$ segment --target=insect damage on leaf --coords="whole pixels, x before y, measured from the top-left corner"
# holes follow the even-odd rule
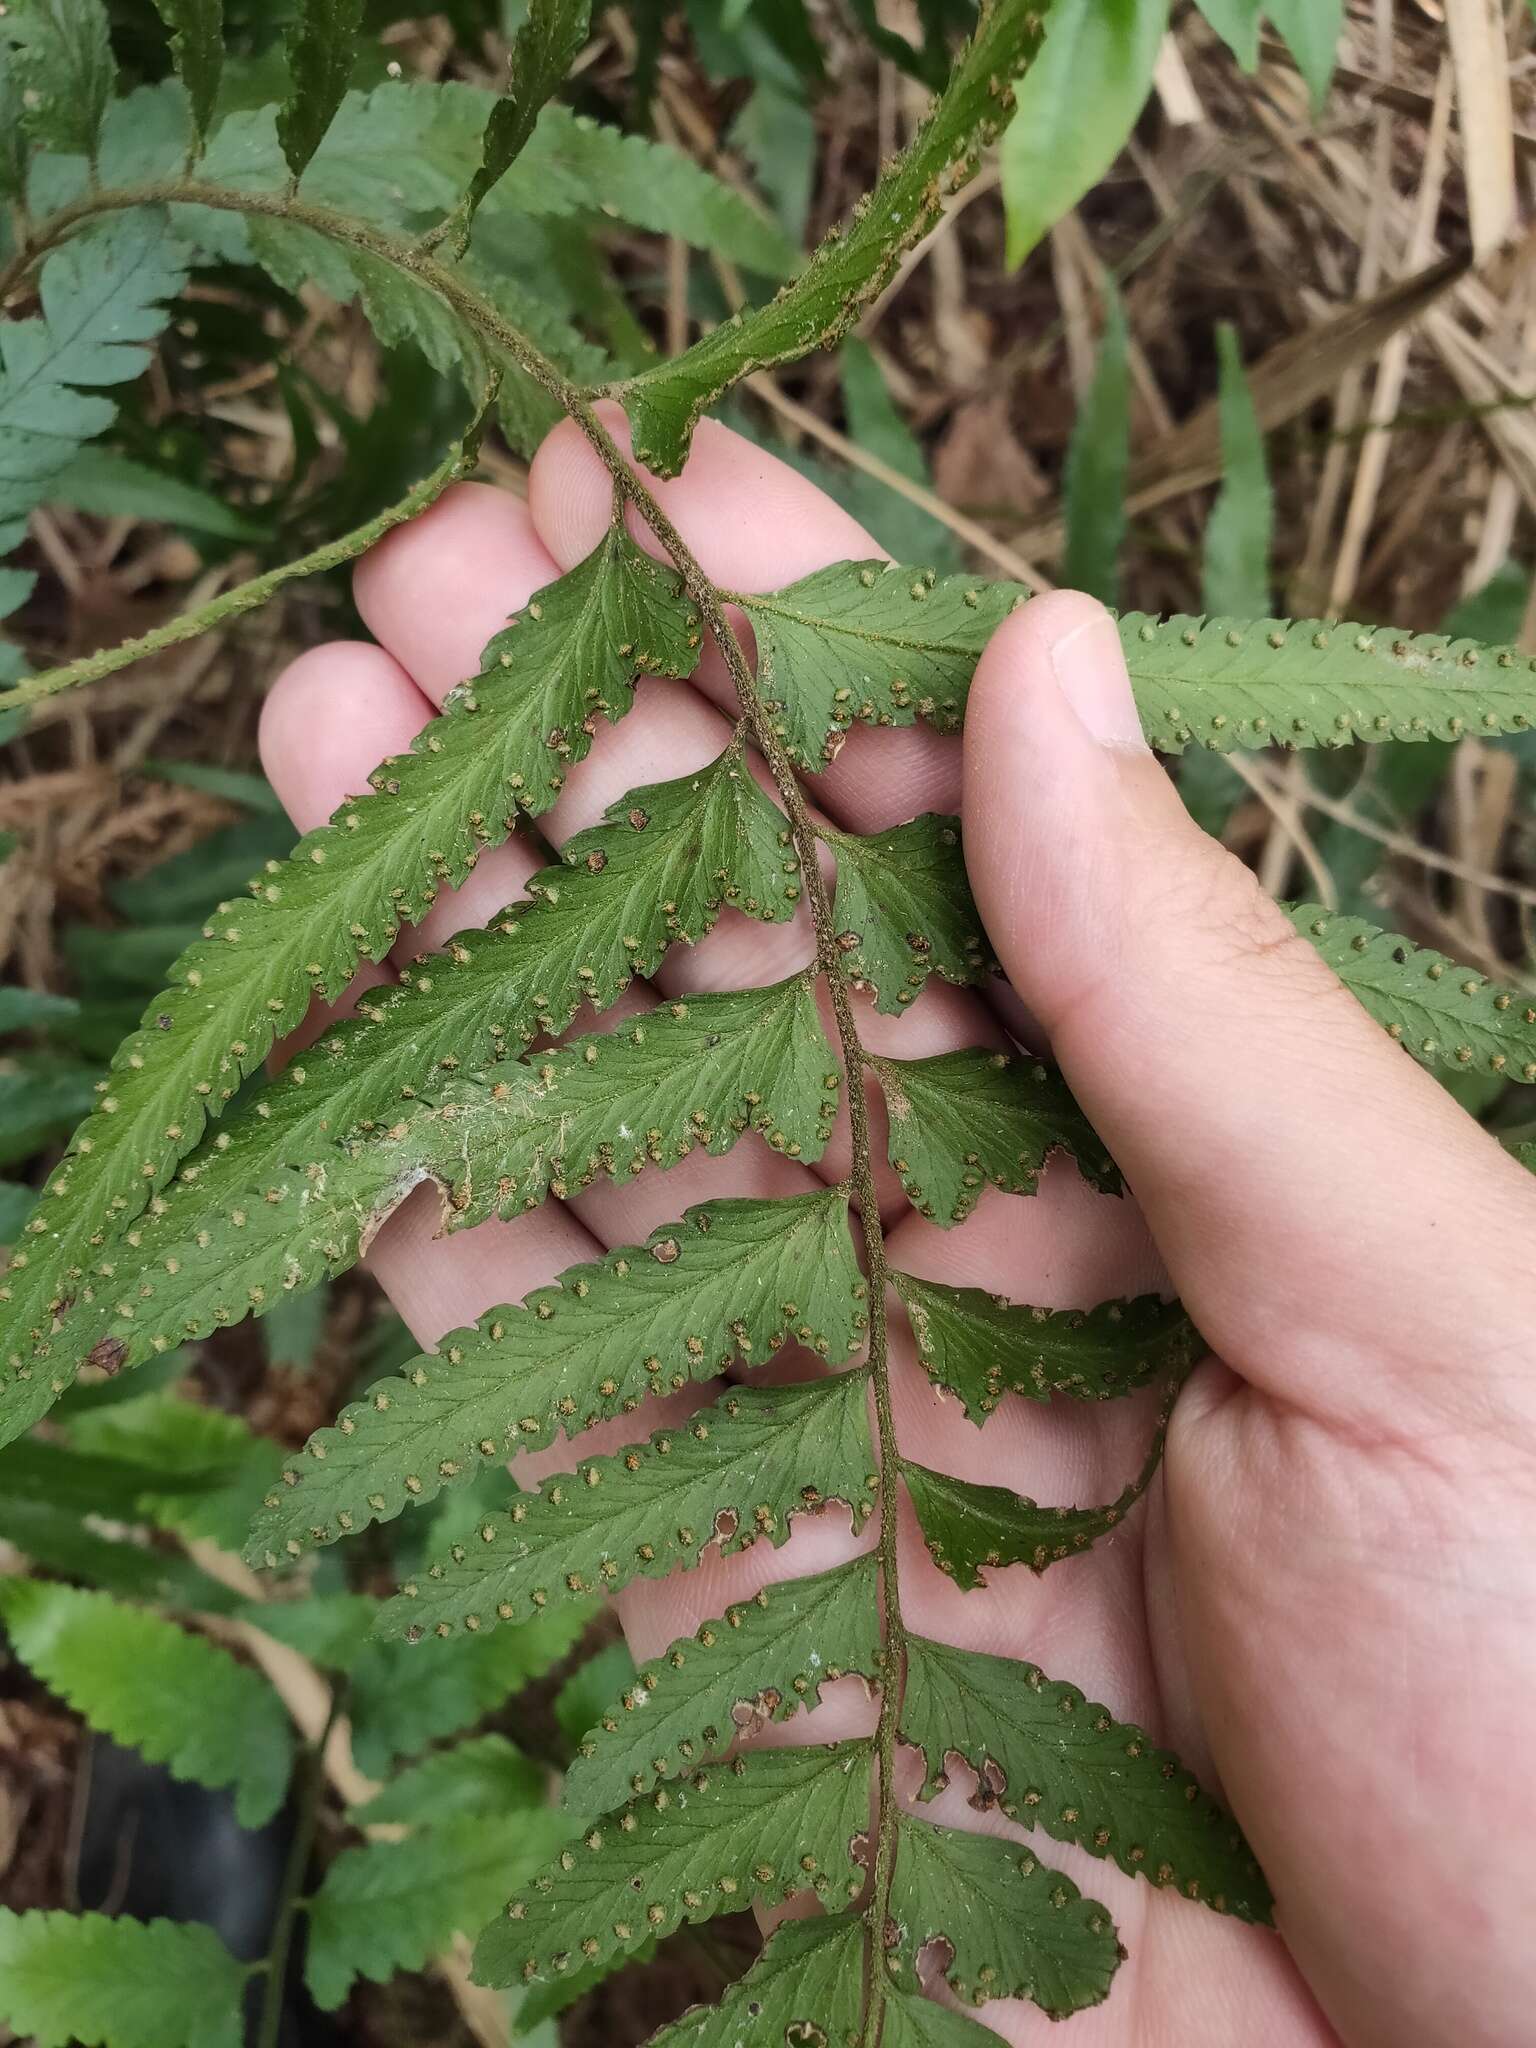
[[[110,1593],[12,1577],[0,1589],[13,1652],[88,1721],[264,1817],[289,1791],[291,1726],[256,1664],[139,1606],[198,1572],[125,1536],[50,1524],[73,1501],[217,1540],[257,1500],[245,1556],[283,1596],[306,1584],[319,1549],[365,1534],[369,1592],[270,1599],[257,1625],[347,1681],[355,1762],[372,1773],[462,1730],[569,1653],[605,1593],[674,1577],[678,1635],[603,1695],[579,1693],[561,1809],[546,1806],[543,1771],[493,1733],[432,1753],[355,1814],[406,1835],[343,1850],[306,1902],[308,1987],[323,2006],[478,1931],[476,1975],[549,2005],[679,1930],[749,1906],[819,1910],[780,1924],[739,1981],[658,2033],[654,2048],[985,2048],[987,2002],[1013,1997],[1061,2020],[1106,1998],[1123,1952],[1114,1920],[1135,1881],[1166,1889],[1169,1909],[1269,1921],[1266,1880],[1231,1817],[1149,1732],[1025,1661],[962,1649],[965,1594],[1016,1567],[1082,1578],[1154,1480],[1177,1391],[1204,1348],[1188,1312],[1154,1294],[1048,1308],[903,1270],[872,1148],[881,1144],[909,1208],[941,1230],[1062,1170],[1090,1203],[1121,1196],[1119,1169],[1057,1072],[986,1011],[1000,970],[970,891],[957,818],[930,812],[852,832],[816,787],[857,726],[961,732],[976,666],[1027,590],[917,563],[832,562],[774,592],[716,590],[591,409],[616,394],[641,461],[674,474],[703,409],[736,383],[846,332],[1004,125],[1043,24],[1031,0],[992,0],[912,145],[804,265],[762,208],[669,145],[598,123],[555,99],[590,26],[585,0],[534,0],[502,93],[416,78],[352,90],[368,59],[359,0],[300,0],[282,105],[231,110],[219,0],[157,0],[178,77],[119,98],[100,0],[28,0],[0,30],[26,87],[0,158],[0,187],[36,216],[10,268],[25,310],[0,333],[0,544],[7,546],[115,410],[103,392],[138,375],[192,269],[257,267],[289,293],[325,293],[445,376],[498,387],[503,428],[525,450],[567,414],[611,471],[612,514],[594,550],[519,606],[412,744],[208,920],[120,1051],[0,1279],[0,1439],[30,1429],[85,1367],[94,1403],[120,1400],[132,1369],[348,1270],[412,1190],[431,1184],[451,1231],[683,1170],[748,1144],[761,1192],[648,1210],[672,1217],[377,1374],[296,1452],[257,1441],[215,1488],[184,1499],[152,1459],[229,1423],[186,1400],[71,1419],[69,1438],[11,1449],[20,1535],[57,1572],[116,1572]],[[1164,753],[1523,735],[1536,717],[1536,666],[1516,650],[1345,623],[1126,613],[1117,624],[1147,739]],[[111,2048],[233,2048],[241,1966],[191,1928],[1,1914],[0,2014],[45,2042],[100,2038]],[[1421,1063],[1483,1082],[1536,1082],[1536,1010],[1521,993],[1352,916],[1298,905],[1291,922],[1360,1005]],[[515,833],[555,810],[592,746],[647,693],[699,676],[739,697],[703,767],[640,755],[633,787],[542,860],[518,903],[409,962],[401,938]],[[1146,1423],[1143,1463],[1111,1499],[1049,1505],[943,1470],[935,1444],[897,1439],[897,1373],[983,1431],[1054,1402],[1125,1403]],[[655,363],[588,230],[605,216],[785,284]],[[396,972],[271,1079],[259,1072],[276,1042],[386,956]],[[903,1748],[927,1799],[956,1785],[1010,1833],[938,1825],[892,1781]],[[748,943],[741,987],[702,993],[699,945],[724,929]],[[927,1051],[936,982],[969,993],[971,1042]],[[1037,1853],[1042,1836],[1098,1860],[1102,1904]],[[520,1452],[553,1448],[536,1483],[498,1474]],[[480,1819],[500,1798],[517,1808],[516,1840]]]

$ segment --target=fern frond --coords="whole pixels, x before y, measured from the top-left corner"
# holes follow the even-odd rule
[[[911,1203],[925,1218],[943,1227],[966,1220],[987,1184],[1017,1194],[1033,1194],[1046,1159],[1058,1150],[1068,1153],[1090,1184],[1106,1194],[1120,1191],[1120,1173],[1056,1072],[1037,1060],[977,1048],[910,1061],[865,1056],[883,1092],[889,1121],[889,1158]]]
[[[675,1002],[610,1034],[592,1034],[537,1059],[448,1080],[378,1133],[365,1132],[315,1158],[300,1148],[284,1148],[281,1164],[253,1181],[230,1144],[227,1169],[216,1138],[209,1168],[188,1170],[151,1219],[128,1234],[137,1276],[106,1325],[83,1324],[81,1342],[112,1346],[119,1367],[241,1318],[354,1263],[383,1222],[415,1188],[430,1180],[444,1192],[446,1227],[465,1228],[494,1215],[517,1216],[607,1176],[617,1179],[675,1164],[697,1151],[723,1155],[750,1131],[789,1157],[813,1162],[826,1147],[837,1105],[837,1077],[808,974],[765,989]],[[268,1135],[256,1125],[257,1148],[266,1156]]]
[[[474,1957],[477,1980],[492,1984],[529,1983],[636,1949],[646,1940],[745,1906],[755,1899],[771,1904],[807,1893],[841,1907],[860,1894],[865,1876],[852,1848],[868,1829],[873,1751],[867,1739],[810,1748],[756,1749],[705,1770],[597,1822],[482,1935]]]
[[[857,1534],[875,1507],[878,1484],[866,1412],[867,1379],[862,1368],[807,1384],[734,1390],[690,1420],[611,1457],[596,1459],[545,1482],[540,1491],[481,1523],[475,1535],[402,1588],[380,1616],[379,1631],[416,1641],[430,1631],[442,1635],[493,1628],[501,1621],[534,1619],[569,1596],[615,1591],[638,1577],[666,1576],[676,1565],[694,1566],[711,1547],[728,1557],[762,1539],[776,1546],[788,1540],[793,1516],[841,1502]]]
[[[817,2048],[818,2035],[840,2048],[856,2039],[862,2015],[865,1943],[861,1923],[848,1917],[828,1916],[786,1921],[777,1928],[750,1969],[727,1989],[718,2006],[693,2008],[652,2037],[646,2048],[789,2048]]]
[[[348,1699],[354,1761],[366,1775],[384,1777],[400,1759],[417,1755],[431,1743],[460,1733],[504,1706],[511,1696],[545,1675],[571,1653],[596,1614],[596,1604],[573,1600],[537,1624],[502,1628],[483,1636],[464,1635],[450,1643],[435,1643],[429,1658],[402,1642],[368,1641],[348,1661]],[[266,1603],[261,1611],[270,1617],[278,1603]],[[313,1594],[302,1605],[315,1605]]]
[[[247,1970],[207,1926],[86,1914],[0,1909],[0,2016],[35,2048],[239,2048],[244,2038],[242,2011]]]
[[[1294,747],[1338,746],[1356,742],[1452,740],[1469,733],[1495,734],[1529,730],[1536,717],[1536,662],[1510,648],[1488,648],[1471,640],[1409,634],[1347,622],[1207,619],[1177,615],[1158,620],[1133,611],[1120,618],[1120,630],[1146,735],[1153,747],[1175,754],[1194,743],[1220,753],[1278,743]]]
[[[1193,743],[1221,752],[1276,744],[1309,747],[1520,732],[1536,724],[1536,663],[1513,648],[1347,623],[1175,615],[1161,619],[1132,611],[1119,618],[1119,631],[1147,739],[1157,749],[1177,754]],[[918,565],[840,564],[768,596],[735,595],[758,635],[761,684],[768,710],[796,765],[815,773],[835,755],[851,722],[905,726],[920,718],[944,733],[960,729],[972,673],[992,631],[1028,594],[1019,586],[943,578]],[[688,359],[641,377],[665,377]]]
[[[40,1416],[79,1360],[56,1359],[51,1321],[73,1298],[92,1299],[90,1268],[110,1233],[130,1223],[281,1033],[298,1024],[313,997],[338,997],[360,959],[381,957],[401,925],[421,918],[441,888],[461,883],[485,849],[508,836],[519,810],[538,813],[558,795],[569,762],[585,756],[599,715],[616,721],[630,707],[637,672],[690,673],[698,658],[699,624],[673,573],[661,569],[616,526],[583,563],[541,594],[488,646],[482,675],[460,687],[409,754],[374,771],[372,796],[343,805],[332,824],[306,836],[286,863],[271,863],[249,903],[222,906],[172,970],[171,984],[116,1055],[100,1106],[77,1133],[5,1278],[5,1356],[14,1376],[0,1393],[0,1438],[7,1440]],[[48,1364],[32,1372],[33,1347]]]
[[[625,1692],[584,1737],[566,1775],[566,1803],[579,1813],[601,1813],[723,1752],[744,1735],[817,1704],[822,1686],[852,1672],[873,1682],[882,1671],[876,1556],[869,1554],[818,1576],[768,1585],[669,1647],[665,1654],[641,1668]]]
[[[694,1208],[639,1247],[620,1248],[601,1262],[570,1269],[557,1284],[530,1295],[525,1309],[494,1309],[472,1328],[447,1335],[437,1355],[417,1359],[309,1440],[306,1457],[287,1468],[253,1528],[248,1558],[271,1564],[432,1498],[442,1486],[522,1447],[534,1448],[609,1416],[634,1412],[646,1397],[710,1379],[738,1358],[757,1362],[794,1340],[841,1364],[862,1347],[867,1325],[866,1290],[848,1233],[846,1191],[831,1190],[778,1201],[729,1200]]]
[[[1499,984],[1437,952],[1371,925],[1367,920],[1331,912],[1318,905],[1289,906],[1289,918],[1377,1022],[1423,1065],[1458,1071],[1477,1070],[1510,1080],[1536,1084],[1536,997]]]
[[[511,1824],[499,1817],[454,1820],[415,1832],[404,1841],[376,1841],[345,1850],[331,1863],[317,1892],[306,1903],[309,1930],[304,1980],[317,2005],[328,2011],[340,2006],[358,1975],[382,1982],[399,1970],[417,1968],[450,1948],[454,1934],[476,1931],[514,1888],[555,1851],[569,1825],[553,1810],[520,1813]]]
[[[1201,1340],[1181,1307],[1154,1295],[1103,1303],[1090,1310],[1052,1310],[1012,1303],[979,1289],[949,1287],[896,1272],[890,1276],[912,1329],[920,1363],[936,1386],[957,1396],[968,1419],[980,1426],[1008,1392],[1045,1402],[1058,1393],[1083,1401],[1098,1401],[1126,1394],[1169,1371],[1189,1366],[1202,1352]]]
[[[1067,1557],[1080,1554],[1115,1527],[1143,1495],[1160,1465],[1174,1398],[1189,1368],[1176,1369],[1158,1412],[1150,1449],[1137,1476],[1110,1502],[1094,1507],[1044,1507],[1008,1488],[961,1480],[904,1458],[901,1468],[929,1554],[936,1566],[966,1591],[983,1583],[982,1572],[1022,1563],[1038,1574]]]
[[[174,1778],[235,1789],[237,1819],[245,1826],[260,1826],[276,1811],[285,1793],[292,1761],[292,1737],[287,1713],[265,1679],[220,1647],[142,1609],[122,1605],[105,1594],[17,1577],[0,1579],[0,1611],[15,1654],[46,1684],[101,1732],[166,1765]]]
[[[824,828],[820,835],[837,857],[837,881],[834,905],[838,944],[850,982],[871,992],[877,1011],[897,1015],[917,998],[933,972],[956,985],[978,985],[999,969],[973,902],[960,851],[958,819],[927,813],[891,830],[861,838]]]
[[[950,1954],[943,1978],[958,1997],[975,2006],[997,1997],[1028,1999],[1057,2020],[1104,2000],[1122,1955],[1115,1926],[1106,1909],[1017,1842],[936,1825],[903,1814],[891,1907],[898,1931],[894,1965],[911,1989],[917,1989],[917,1957],[931,1944],[942,1942]]]
[[[40,315],[0,324],[0,554],[18,545],[28,517],[83,444],[111,427],[118,408],[99,391],[139,376],[186,280],[187,252],[172,231],[165,209],[137,208],[90,225],[46,258],[39,274]],[[51,1],[20,20],[89,23],[92,10],[55,7]],[[25,44],[17,66],[25,73]]]
[[[975,664],[998,624],[1029,595],[1023,586],[955,576],[939,579],[933,571],[874,562],[837,563],[770,595],[732,594],[749,618],[756,639],[758,684],[765,708],[796,766],[817,773],[838,750],[851,723],[904,727],[921,718],[941,732],[959,731]]]
[[[117,81],[108,14],[101,0],[26,0],[9,8],[0,27],[0,46],[6,50],[18,84],[18,112],[24,131],[47,148],[61,152],[77,152],[94,163],[102,124]]]
[[[702,412],[736,381],[753,371],[797,358],[847,332],[891,275],[903,249],[920,239],[938,215],[944,192],[964,184],[978,165],[980,148],[1005,124],[1012,107],[1012,84],[1038,47],[1041,20],[1031,8],[1002,4],[988,9],[920,131],[856,210],[851,226],[831,229],[801,274],[765,306],[723,322],[677,358],[642,373],[617,389],[631,423],[635,457],[665,477],[676,474],[685,459],[693,430]]]
[[[1239,1919],[1268,1922],[1273,1904],[1261,1871],[1232,1819],[1167,1752],[1156,1747],[1139,1727],[1118,1721],[1074,1687],[1050,1680],[1034,1666],[913,1637],[909,1636],[901,1732],[928,1760],[924,1796],[931,1797],[949,1784],[949,1758],[959,1756],[1008,1818],[1116,1862],[1125,1872],[1171,1887]]]
[[[402,1773],[351,1814],[360,1827],[394,1824],[434,1827],[461,1817],[498,1823],[510,1814],[537,1813],[548,1806],[548,1773],[501,1734],[492,1732],[432,1753]],[[502,1903],[497,1897],[488,1911]]]

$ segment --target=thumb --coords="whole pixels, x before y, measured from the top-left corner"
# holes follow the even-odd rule
[[[965,725],[964,840],[972,887],[993,944],[1017,991],[1048,1033],[1055,1057],[1137,1194],[1181,1295],[1208,1341],[1249,1380],[1340,1419],[1380,1417],[1382,1370],[1426,1379],[1425,1398],[1441,1417],[1452,1400],[1488,1405],[1488,1378],[1467,1370],[1469,1346],[1513,1375],[1532,1309],[1525,1273],[1536,1210],[1536,1183],[1372,1022],[1236,859],[1196,827],[1144,740],[1115,623],[1092,599],[1066,592],[1032,601],[1004,622],[979,663]]]

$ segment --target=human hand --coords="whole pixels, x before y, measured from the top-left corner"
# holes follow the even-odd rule
[[[902,1592],[909,1622],[935,1637],[1034,1660],[1146,1726],[1212,1780],[1212,1753],[1280,1895],[1282,1928],[1318,1994],[1350,2041],[1513,2041],[1519,1993],[1515,1787],[1490,1782],[1516,1745],[1517,1574],[1516,1510],[1536,1522],[1533,1403],[1513,1368],[1529,1291],[1518,1258],[1536,1190],[1370,1025],[1301,946],[1269,948],[1254,885],[1188,825],[1155,765],[1097,749],[1049,687],[1050,651],[1094,613],[1064,598],[1034,604],[1000,633],[973,690],[966,799],[972,876],[996,946],[1146,1205],[1181,1292],[1247,1384],[1203,1369],[1176,1414],[1166,1490],[1107,1543],[1037,1580],[1019,1568],[961,1595],[903,1527]],[[357,602],[381,644],[320,647],[293,665],[273,691],[262,728],[267,770],[301,828],[320,822],[384,755],[405,748],[509,612],[591,549],[608,518],[607,473],[568,427],[539,453],[528,503],[464,485],[359,565]],[[808,1170],[754,1146],[440,1240],[431,1198],[407,1205],[377,1237],[368,1261],[423,1342],[718,1194],[788,1195],[812,1183]],[[1053,1845],[1051,1858],[1107,1899],[1132,1953],[1108,2004],[1073,2021],[1079,2043],[1310,2044],[1335,2038],[1280,1942]],[[1032,1202],[987,1195],[968,1224],[942,1234],[909,1212],[889,1174],[880,1187],[896,1264],[1045,1305],[1082,1305],[1163,1282],[1141,1218],[1056,1165]],[[1010,1402],[979,1433],[929,1386],[900,1327],[894,1334],[898,1435],[928,1463],[1056,1501],[1109,1499],[1139,1462],[1150,1420],[1144,1399],[1066,1415]],[[870,538],[801,478],[721,429],[702,429],[686,474],[658,494],[711,575],[728,587],[772,589],[835,559],[878,553]],[[721,752],[733,699],[720,664],[707,660],[692,685],[645,682],[631,717],[600,735],[542,827],[558,845],[635,784],[683,774]],[[929,733],[855,731],[812,793],[833,822],[863,832],[960,804],[961,749]],[[801,1519],[792,1538],[621,1596],[625,1629],[642,1660],[761,1582],[824,1569],[850,1549],[846,1527]],[[776,980],[809,955],[807,930],[727,920],[698,948],[672,952],[649,997]],[[904,1018],[859,1014],[867,1044],[908,1057],[1002,1039],[997,1013],[974,994],[933,985]],[[543,860],[514,838],[397,948],[401,960],[502,909]],[[773,1737],[796,1741],[869,1723],[862,1687],[851,1679]],[[998,2001],[985,2019],[1013,2043],[1039,2039],[1046,2022],[1030,2007]],[[1057,656],[1065,675],[1105,673],[1089,633]],[[1005,1831],[953,1788],[934,1817]],[[568,1446],[521,1462],[523,1478],[569,1465]],[[1429,1229],[1453,1286],[1430,1300]],[[816,1171],[841,1177],[846,1139]],[[1470,1333],[1494,1363],[1461,1361]],[[607,1020],[647,1006],[637,987]]]

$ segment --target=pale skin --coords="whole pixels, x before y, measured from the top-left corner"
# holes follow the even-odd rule
[[[1101,1197],[1057,1161],[1032,1200],[989,1193],[967,1224],[942,1233],[909,1211],[879,1149],[878,1184],[893,1266],[1055,1307],[1172,1287],[1216,1351],[1183,1390],[1153,1495],[1109,1541],[1037,1578],[1020,1566],[963,1595],[930,1564],[904,1512],[901,1579],[906,1622],[932,1636],[1037,1662],[1173,1747],[1237,1812],[1277,1894],[1279,1934],[1238,1924],[1041,1837],[1037,1846],[1112,1910],[1129,1953],[1107,2001],[1056,2031],[1029,2005],[996,2001],[984,2018],[1010,2044],[1066,2039],[1083,2048],[1512,2048],[1533,2038],[1536,1793],[1528,1710],[1536,1673],[1536,1183],[1365,1017],[1234,860],[1195,828],[1139,735],[1114,628],[1086,597],[1038,599],[999,629],[973,683],[964,740],[857,728],[809,794],[836,825],[869,832],[929,810],[961,811],[972,887],[1012,990],[931,989],[895,1021],[858,1005],[865,1043],[906,1058],[1000,1039],[1004,1023],[1045,1041],[1121,1166],[1133,1197]],[[270,693],[261,728],[266,770],[298,826],[319,824],[384,755],[405,748],[512,610],[591,550],[609,517],[610,481],[576,428],[564,426],[539,451],[527,501],[464,484],[358,564],[356,599],[376,642],[323,645],[294,661]],[[367,1262],[423,1344],[712,1196],[793,1194],[847,1170],[846,1132],[814,1173],[755,1144],[444,1239],[425,1194],[385,1226]],[[898,1314],[891,1340],[898,1437],[928,1464],[1067,1504],[1111,1499],[1139,1463],[1151,1419],[1146,1398],[1069,1411],[1011,1399],[979,1432],[920,1373]],[[656,493],[706,571],[725,588],[765,590],[879,546],[809,483],[725,430],[705,425],[685,473]],[[712,651],[693,683],[644,682],[630,717],[599,737],[541,827],[557,846],[635,784],[681,776],[720,754],[735,705],[723,664]],[[852,1549],[846,1517],[803,1518],[791,1542],[628,1590],[619,1605],[634,1654],[646,1659],[757,1584],[826,1567]],[[611,1022],[664,996],[771,982],[810,957],[808,925],[763,927],[733,915],[606,1014]],[[400,962],[512,902],[544,857],[514,839],[395,949]],[[858,1681],[843,1680],[817,1712],[773,1732],[788,1741],[867,1728],[873,1712]],[[972,1810],[957,1782],[929,1815],[1007,1832]],[[573,1462],[562,1445],[524,1463],[528,1480]]]

